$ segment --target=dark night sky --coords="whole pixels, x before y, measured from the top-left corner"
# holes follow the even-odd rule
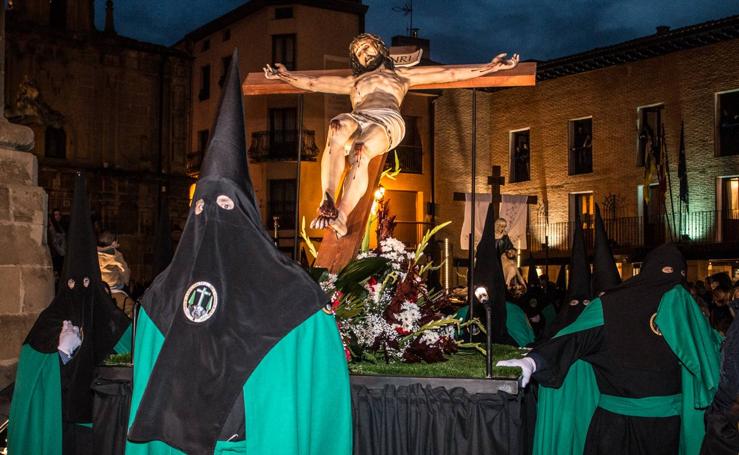
[[[523,59],[548,59],[616,43],[654,33],[656,25],[668,25],[674,28],[732,15],[739,14],[739,0],[455,0],[414,0],[413,26],[420,28],[420,36],[431,39],[432,59],[446,63],[477,63],[486,61],[501,50],[519,52]],[[140,40],[171,45],[190,31],[242,4],[244,0],[118,0],[115,4],[116,26],[118,33]],[[369,7],[366,19],[366,31],[380,34],[389,43],[391,36],[407,33],[408,17],[393,11],[393,7],[400,7],[409,0],[363,0]],[[105,0],[95,0],[98,28],[102,28]]]

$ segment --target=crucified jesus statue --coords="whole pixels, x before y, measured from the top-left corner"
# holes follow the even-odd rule
[[[388,49],[378,36],[365,33],[356,37],[349,46],[352,71],[352,76],[313,76],[293,74],[278,62],[274,67],[267,65],[263,68],[266,79],[279,79],[297,88],[313,92],[349,95],[353,110],[349,113],[339,114],[331,120],[326,146],[321,161],[321,181],[323,198],[316,217],[311,223],[311,228],[318,229],[331,228],[339,238],[347,234],[347,218],[367,190],[369,178],[368,165],[371,160],[395,148],[404,139],[405,125],[399,108],[409,89],[417,85],[451,82],[471,79],[494,72],[513,68],[520,62],[517,54],[508,60],[505,53],[497,55],[489,64],[462,68],[427,67],[395,68]],[[345,169],[347,158],[351,167],[345,177],[340,201],[336,204],[337,187]]]

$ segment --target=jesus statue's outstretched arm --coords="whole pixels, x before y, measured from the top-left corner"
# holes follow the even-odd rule
[[[511,69],[517,66],[519,62],[519,54],[514,54],[511,59],[506,59],[507,53],[501,53],[494,58],[491,62],[485,65],[476,66],[454,67],[437,66],[433,67],[423,67],[399,68],[396,70],[399,75],[409,80],[411,87],[418,85],[461,81],[471,79],[491,73],[499,71]]]
[[[326,75],[318,76],[314,76],[302,75],[289,72],[284,65],[280,63],[276,63],[274,68],[267,64],[263,69],[266,79],[278,79],[300,89],[315,92],[337,94],[350,94],[353,84],[353,77],[349,76],[330,76]]]

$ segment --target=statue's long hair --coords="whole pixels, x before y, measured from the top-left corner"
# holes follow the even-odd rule
[[[350,44],[349,47],[352,72],[355,77],[359,75],[379,68],[381,65],[390,70],[394,70],[394,63],[390,57],[389,50],[385,44],[379,36],[369,33],[362,33],[354,38]],[[366,66],[362,65],[358,60],[354,51],[355,46],[360,40],[368,39],[372,41],[379,50],[378,56]]]

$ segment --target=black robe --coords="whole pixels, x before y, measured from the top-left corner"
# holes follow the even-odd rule
[[[678,359],[655,325],[654,320],[663,295],[684,280],[685,261],[675,247],[665,246],[652,251],[641,274],[601,297],[603,325],[556,337],[536,347],[529,355],[536,363],[536,370],[532,378],[541,385],[552,388],[560,388],[572,365],[580,359],[591,364],[600,394],[618,397],[637,398],[675,395],[681,393],[681,367]],[[659,417],[641,417],[618,414],[598,407],[591,420],[585,443],[585,454],[615,453],[632,454],[675,454],[679,452],[681,421],[679,416]],[[670,267],[671,273],[662,273],[662,267]]]

